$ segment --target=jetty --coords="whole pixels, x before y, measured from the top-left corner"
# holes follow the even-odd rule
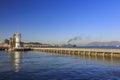
[[[92,56],[97,56],[112,57],[120,57],[120,49],[105,49],[91,48],[44,48],[38,47],[40,48],[26,47],[20,47],[18,48],[10,48],[7,50],[14,51],[37,51],[41,52],[54,53],[62,54],[71,55],[77,55]],[[0,50],[5,50],[7,49],[1,48]]]
[[[30,51],[31,49],[32,48],[27,48],[21,47],[19,48],[14,48],[13,51]]]
[[[11,51],[30,51],[32,49],[28,47],[29,48],[25,47],[20,47],[18,48],[10,48],[6,50]]]
[[[55,53],[65,54],[78,55],[82,55],[95,56],[103,56],[116,57],[120,57],[120,49],[100,49],[92,48],[94,49],[88,48],[31,48],[31,50],[36,51],[44,52]]]
[[[4,47],[0,47],[0,50],[5,50],[5,48]]]

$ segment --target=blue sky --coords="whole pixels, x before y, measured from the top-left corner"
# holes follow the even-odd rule
[[[12,33],[19,32],[22,34],[22,40],[26,42],[32,41],[36,41],[44,43],[65,43],[70,39],[74,37],[79,36],[82,38],[81,41],[77,41],[80,43],[86,43],[94,41],[111,41],[115,40],[120,41],[120,4],[120,0],[0,0],[0,40],[1,42],[4,38],[8,38],[14,34]]]

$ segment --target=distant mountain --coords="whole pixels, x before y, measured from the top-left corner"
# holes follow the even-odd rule
[[[112,41],[108,42],[92,42],[87,44],[86,46],[113,46],[120,45],[120,42],[118,41]]]

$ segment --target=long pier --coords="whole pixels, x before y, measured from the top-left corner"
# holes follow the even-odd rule
[[[68,54],[71,55],[69,54],[74,55],[82,55],[95,56],[103,56],[116,57],[120,57],[120,49],[98,49],[84,48],[30,48],[33,50],[43,52],[56,53],[64,54]]]

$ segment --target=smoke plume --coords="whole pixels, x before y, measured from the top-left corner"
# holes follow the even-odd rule
[[[68,44],[71,44],[71,42],[79,40],[81,40],[83,39],[79,36],[72,38],[68,40]]]

